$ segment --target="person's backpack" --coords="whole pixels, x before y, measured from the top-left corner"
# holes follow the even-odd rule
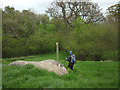
[[[72,63],[74,60],[74,63],[76,63],[76,59],[74,54],[72,54],[73,59],[72,57],[71,60]]]

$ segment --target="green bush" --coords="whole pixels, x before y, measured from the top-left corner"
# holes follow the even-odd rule
[[[106,60],[111,58],[109,56],[111,56],[107,54],[108,56],[105,55],[107,53],[105,53],[106,51],[110,52],[114,52],[116,50],[117,46],[117,30],[109,25],[105,25],[107,26],[100,24],[95,25],[97,26],[93,25],[89,25],[85,27],[87,28],[84,28],[84,30],[79,29],[70,31],[67,36],[64,36],[62,42],[63,48],[68,51],[72,50],[76,55],[77,59],[82,60],[95,60],[97,61],[102,60]],[[110,59],[115,60],[114,59],[118,56],[117,55],[113,58]],[[112,53],[111,53],[112,55],[114,54]],[[82,26],[81,27],[82,29]]]
[[[73,52],[79,60],[98,60],[115,59],[119,56],[115,55],[114,55],[118,46],[117,47],[118,39],[117,41],[118,36],[118,32],[117,28],[115,24],[111,25],[111,23],[104,22],[104,23],[85,24],[81,17],[79,17],[72,22],[71,23],[71,28],[68,24],[69,31],[66,31],[64,21],[61,17],[61,19],[53,18],[50,21],[48,15],[44,14],[40,15],[35,14],[29,10],[24,10],[21,12],[18,11],[13,8],[8,6],[5,9],[2,13],[3,19],[3,26],[2,49],[3,57],[14,57],[18,56],[27,55],[37,54],[44,53],[55,52],[56,47],[55,44],[57,41],[59,44],[59,49],[62,51],[68,51],[72,50]]]

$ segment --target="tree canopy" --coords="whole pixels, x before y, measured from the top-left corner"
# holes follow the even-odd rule
[[[81,17],[81,18],[84,22],[85,24],[103,22],[105,18],[104,17],[102,13],[101,12],[102,8],[101,10],[100,7],[98,5],[91,2],[66,2],[57,0],[57,1],[52,2],[51,7],[47,8],[49,9],[45,11],[52,17],[60,19],[63,19],[64,21],[65,26],[67,31],[69,31],[70,27],[69,29],[69,25],[71,27],[73,27],[72,22],[76,20],[77,18]]]
[[[118,53],[117,47],[118,39],[117,41],[118,35],[118,30],[115,23],[117,19],[117,11],[113,11],[117,9],[112,7],[117,7],[117,5],[112,6],[108,8],[107,16],[105,18],[103,15],[99,6],[98,5],[91,2],[62,2],[56,1],[51,4],[52,6],[50,7],[46,10],[47,14],[35,14],[33,11],[29,10],[24,10],[20,12],[19,10],[15,10],[15,9],[16,8],[8,6],[4,8],[6,9],[2,11],[2,20],[3,18],[2,25],[2,34],[2,52],[3,57],[14,57],[18,56],[29,55],[45,53],[55,52],[55,43],[58,42],[60,51],[66,51],[68,54],[68,51],[72,50],[75,54],[77,59],[80,60],[101,60],[112,59],[116,60],[117,56],[117,51]],[[106,18],[106,23],[104,20]]]

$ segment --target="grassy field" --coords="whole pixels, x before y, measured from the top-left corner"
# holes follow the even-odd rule
[[[48,72],[47,70],[42,70],[44,69],[37,68],[32,65],[18,66],[8,66],[8,65],[11,61],[9,60],[13,60],[18,58],[11,58],[13,59],[8,58],[6,59],[2,59],[4,60],[3,64],[2,73],[2,79],[3,87],[6,88],[117,88],[118,86],[118,62],[116,61],[100,62],[102,61],[77,61],[74,67],[74,71],[69,70],[69,74],[61,76],[59,76],[56,74],[52,72]],[[29,61],[39,61],[48,59],[52,59],[56,60],[56,53],[50,53],[48,54],[44,54],[31,56],[21,57],[18,60],[22,58],[22,60]],[[63,59],[66,57],[68,56],[63,52],[60,52],[59,59],[59,60],[67,69],[68,62]]]

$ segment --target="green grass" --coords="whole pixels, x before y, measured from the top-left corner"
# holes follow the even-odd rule
[[[29,61],[40,61],[48,59],[51,59],[56,60],[56,53],[49,53],[47,54],[41,54],[37,55],[25,56],[20,57],[8,58],[2,58],[3,61],[5,61],[1,63],[4,64],[8,64],[12,62],[12,60],[16,60],[16,61],[20,60]],[[62,63],[63,59],[67,57],[67,56],[66,52],[59,52],[59,57],[60,55],[59,59]]]
[[[61,76],[58,75],[53,72],[49,72],[46,70],[42,70],[44,69],[37,68],[32,65],[18,66],[8,66],[4,61],[2,71],[3,82],[3,87],[6,88],[117,88],[118,86],[118,62],[116,61],[104,62],[96,61],[98,62],[92,61],[77,61],[74,67],[74,71],[69,70],[69,74]],[[56,60],[56,53],[48,53],[50,54],[36,55],[33,57],[28,56],[24,57],[24,60],[29,61],[39,61],[48,59],[52,59]],[[60,56],[59,60],[67,69],[68,62],[63,59],[66,57],[67,57],[65,53],[61,51],[59,56]],[[7,60],[6,62],[8,63]]]

